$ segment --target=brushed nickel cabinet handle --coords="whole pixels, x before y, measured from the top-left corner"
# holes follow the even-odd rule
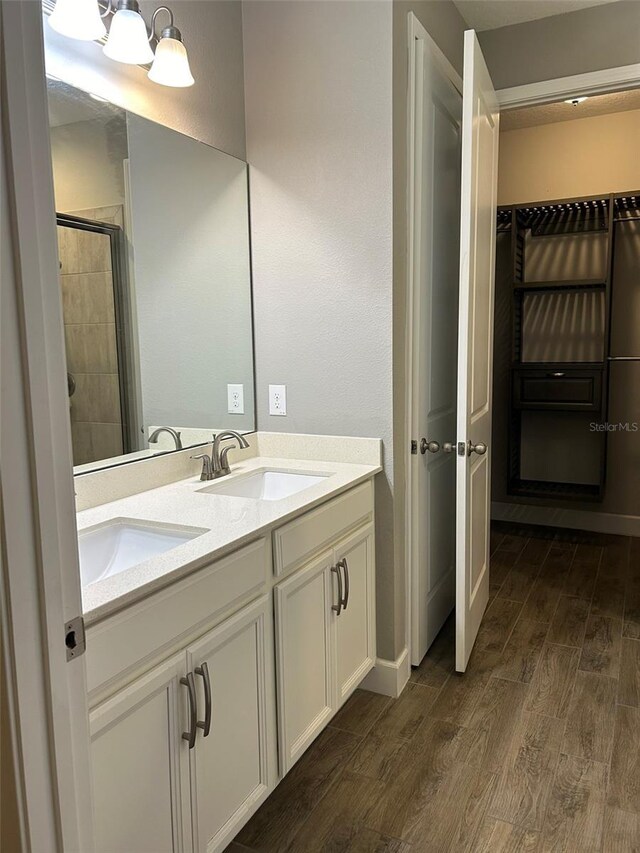
[[[337,575],[338,587],[338,604],[332,604],[332,610],[334,610],[339,617],[343,606],[343,591],[342,576],[339,563],[337,566],[332,566],[330,571]]]
[[[344,611],[346,611],[348,605],[350,593],[350,578],[349,573],[348,562],[346,558],[342,558],[338,563],[338,568],[342,568],[344,572],[344,597],[342,602]]]
[[[204,721],[197,721],[196,726],[203,730],[203,737],[207,737],[210,733],[212,712],[212,703],[211,684],[207,662],[203,662],[201,666],[195,667],[195,674],[203,677],[205,697],[205,717]]]
[[[186,677],[181,677],[180,683],[187,686],[189,701],[189,730],[182,733],[182,739],[187,740],[189,745],[189,749],[193,749],[195,745],[197,720],[197,709],[196,700],[195,681],[193,672],[189,672]]]

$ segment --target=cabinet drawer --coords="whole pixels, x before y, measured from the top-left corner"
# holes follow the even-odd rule
[[[274,571],[277,576],[281,576],[299,567],[314,554],[331,543],[341,535],[372,516],[374,509],[373,481],[367,481],[359,486],[296,519],[285,525],[273,533],[274,557]]]
[[[117,686],[127,674],[139,673],[206,629],[219,622],[240,606],[256,597],[265,590],[270,566],[270,550],[268,540],[263,538],[169,586],[162,590],[87,629],[87,650],[86,655],[87,683],[91,704],[105,695],[109,686]]]
[[[515,370],[513,376],[513,399],[516,408],[525,409],[594,411],[600,409],[602,393],[602,371],[598,369],[567,369],[560,366],[539,370]]]

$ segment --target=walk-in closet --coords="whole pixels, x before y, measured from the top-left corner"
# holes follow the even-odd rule
[[[501,137],[508,176],[501,175],[501,196],[530,191],[515,203],[498,204],[497,223],[494,357],[492,498],[495,517],[543,523],[583,522],[587,528],[619,533],[619,525],[640,520],[640,206],[640,164],[629,156],[628,123],[640,120],[635,93],[623,115],[589,111],[560,105],[557,122],[546,121],[558,105],[546,106],[539,125],[522,110],[513,128],[507,114],[506,128]],[[593,99],[603,108],[608,100],[620,107],[620,100],[608,95]],[[606,125],[612,138],[601,138]]]

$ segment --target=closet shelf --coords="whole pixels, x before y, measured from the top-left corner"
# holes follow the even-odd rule
[[[519,479],[512,479],[509,485],[509,494],[526,497],[563,500],[568,499],[574,500],[597,501],[602,498],[602,486],[598,484],[558,483],[546,481]]]
[[[609,225],[609,199],[594,199],[571,200],[518,208],[516,214],[519,228],[530,230],[533,237],[548,237],[595,232],[606,233]]]
[[[582,279],[578,280],[545,281],[525,282],[514,281],[514,290],[518,292],[544,292],[567,291],[604,291],[607,285],[605,280],[600,279]]]

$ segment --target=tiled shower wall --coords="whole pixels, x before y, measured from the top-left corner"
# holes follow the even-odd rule
[[[123,454],[123,437],[120,397],[110,239],[107,235],[58,225],[59,256],[61,263],[60,275],[68,372],[72,374],[76,384],[75,392],[70,399],[70,410],[74,466]],[[122,224],[122,207],[111,207],[72,212],[86,219]]]

